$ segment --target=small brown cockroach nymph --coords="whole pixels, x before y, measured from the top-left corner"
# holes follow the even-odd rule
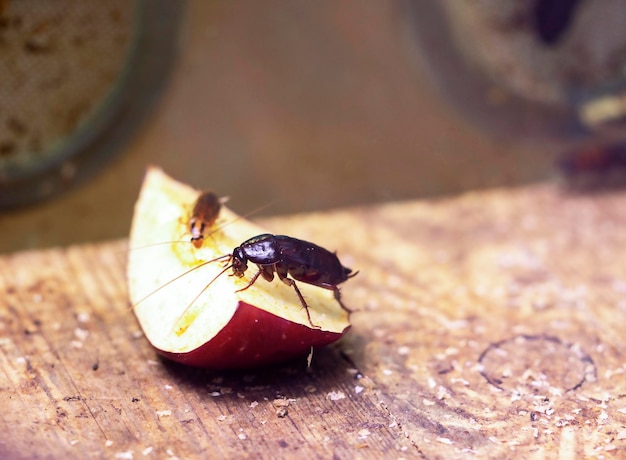
[[[202,247],[203,242],[207,235],[208,230],[214,225],[219,215],[222,206],[229,198],[219,198],[213,191],[205,191],[200,194],[195,202],[191,215],[188,222],[188,229],[191,236],[190,240],[196,249]]]

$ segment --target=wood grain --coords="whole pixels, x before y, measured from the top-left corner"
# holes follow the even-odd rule
[[[123,241],[9,255],[0,259],[0,368],[0,458],[196,458],[452,458],[479,457],[574,458],[591,457],[620,458],[626,454],[626,231],[625,193],[590,196],[567,195],[548,185],[514,190],[497,190],[430,202],[411,202],[330,213],[289,216],[263,221],[269,230],[313,241],[338,252],[344,263],[361,271],[343,287],[344,301],[355,310],[352,330],[338,345],[314,352],[310,369],[305,358],[268,369],[240,372],[211,372],[179,366],[159,359],[141,333],[128,303],[124,276],[126,255]]]

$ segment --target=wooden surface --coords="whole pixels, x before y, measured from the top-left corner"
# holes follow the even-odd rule
[[[127,303],[124,241],[4,256],[0,261],[0,458],[245,458],[465,458],[469,456],[500,458],[622,458],[626,453],[626,194],[569,196],[548,185],[515,190],[483,192],[437,202],[415,202],[324,214],[285,217],[264,221],[269,230],[308,239],[338,251],[344,263],[361,271],[343,289],[345,303],[355,309],[352,331],[335,346],[315,351],[310,369],[305,358],[269,369],[224,373],[185,368],[159,359],[143,336]]]

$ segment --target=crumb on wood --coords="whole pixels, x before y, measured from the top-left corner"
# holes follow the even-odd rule
[[[78,312],[76,316],[78,322],[82,323],[86,323],[90,321],[90,314],[87,312]]]
[[[288,414],[288,409],[290,402],[291,401],[285,398],[277,398],[279,399],[275,399],[272,403],[276,410],[276,414],[279,418],[283,418],[287,416]]]
[[[74,330],[74,334],[79,341],[84,342],[87,338],[89,334],[89,331],[85,329],[79,328],[75,328]]]
[[[358,380],[360,386],[364,387],[366,389],[371,390],[375,389],[376,385],[374,381],[368,377],[364,376]]]
[[[346,397],[346,394],[341,391],[332,391],[327,394],[327,398],[332,401],[336,401],[347,398]]]

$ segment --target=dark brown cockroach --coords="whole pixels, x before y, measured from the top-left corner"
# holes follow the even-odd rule
[[[273,280],[275,274],[286,284],[293,287],[312,327],[319,328],[312,321],[307,303],[297,286],[296,281],[309,284],[333,291],[334,297],[342,308],[348,312],[352,312],[342,302],[338,285],[353,277],[358,273],[342,265],[336,254],[331,252],[324,248],[309,242],[283,235],[261,234],[247,240],[233,250],[231,254],[227,254],[205,262],[189,270],[159,287],[157,291],[195,270],[207,264],[222,260],[227,260],[227,264],[219,274],[212,279],[190,304],[189,309],[205,290],[209,288],[213,282],[228,270],[232,268],[232,275],[242,278],[248,269],[248,262],[256,264],[259,270],[252,277],[247,285],[236,292],[245,290],[252,286],[261,275],[268,282]],[[186,316],[184,311],[181,317]]]
[[[236,277],[243,277],[248,267],[248,261],[256,264],[259,269],[247,285],[238,291],[246,290],[255,283],[260,275],[267,281],[272,281],[275,273],[285,284],[293,287],[303,307],[306,311],[309,322],[313,327],[317,327],[312,323],[307,303],[297,286],[296,281],[302,282],[327,289],[332,290],[337,301],[344,310],[351,312],[342,302],[338,285],[346,281],[357,274],[341,264],[336,254],[312,243],[283,235],[262,234],[249,239],[233,250],[230,256],[230,265]]]

